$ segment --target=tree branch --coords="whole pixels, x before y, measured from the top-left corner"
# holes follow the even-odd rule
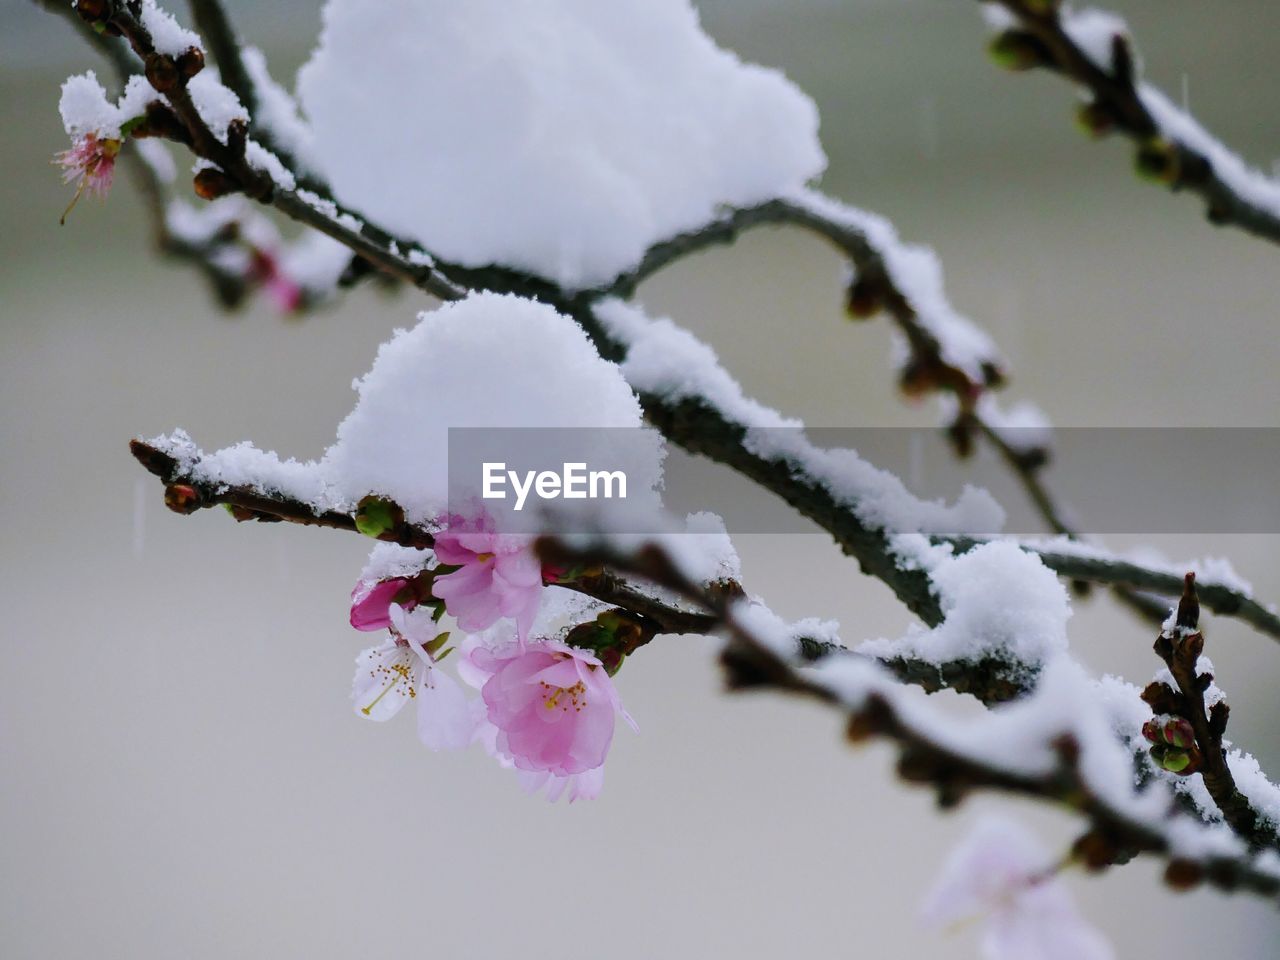
[[[1099,135],[1115,129],[1139,145],[1139,167],[1174,190],[1187,190],[1204,200],[1208,219],[1216,225],[1233,225],[1264,239],[1280,243],[1280,216],[1275,205],[1265,207],[1248,188],[1247,181],[1265,182],[1261,175],[1247,170],[1242,163],[1223,163],[1229,152],[1202,133],[1190,140],[1185,130],[1171,129],[1166,117],[1157,116],[1156,109],[1175,110],[1163,95],[1139,81],[1127,37],[1113,38],[1111,69],[1104,69],[1085,51],[1069,30],[1071,13],[1056,0],[994,0],[1017,19],[1023,40],[1029,38],[1020,67],[1045,66],[1057,71],[1090,93],[1092,100],[1088,116],[1091,127]],[[1270,184],[1268,188],[1280,199],[1280,185]],[[1221,149],[1214,157],[1210,144]]]
[[[190,135],[190,146],[197,155],[218,165],[250,196],[339,241],[382,270],[444,300],[462,297],[468,288],[520,294],[545,301],[578,320],[606,359],[622,360],[627,346],[608,334],[595,313],[595,304],[605,293],[624,292],[674,258],[713,243],[724,242],[744,227],[761,223],[794,223],[815,231],[849,254],[863,279],[871,285],[871,301],[886,306],[925,365],[942,364],[929,373],[936,385],[954,390],[963,402],[981,388],[967,373],[942,358],[946,350],[936,334],[921,321],[907,293],[895,281],[880,249],[847,217],[827,214],[822,205],[832,203],[814,195],[775,201],[727,215],[726,219],[654,247],[635,271],[598,290],[569,293],[539,278],[497,266],[474,269],[436,261],[420,249],[360,220],[325,197],[283,188],[249,164],[242,152],[214,137],[183,86],[166,94]],[[931,626],[940,622],[943,614],[925,573],[901,568],[886,531],[865,524],[827,484],[806,474],[802,464],[787,456],[763,456],[750,452],[742,443],[749,425],[734,421],[707,399],[698,398],[676,401],[640,392],[646,415],[671,442],[734,468],[777,495],[832,534],[844,551],[857,559],[864,571],[883,580],[916,615]],[[143,60],[155,52],[148,32],[127,10],[116,8],[111,18]],[[1224,598],[1222,613],[1237,610],[1244,619],[1280,634],[1280,620],[1245,598]],[[999,370],[987,365],[982,372],[987,386],[1000,382]],[[1146,578],[1164,582],[1163,574]],[[1092,576],[1069,574],[1085,581]],[[1144,588],[1163,589],[1148,582]]]
[[[1067,730],[1049,743],[1058,762],[1046,772],[1028,773],[1007,757],[996,763],[989,754],[963,747],[955,738],[939,738],[920,710],[902,711],[891,688],[866,675],[855,693],[841,693],[840,684],[824,681],[821,675],[794,666],[775,651],[775,646],[738,618],[733,598],[715,596],[687,577],[658,546],[630,553],[603,547],[576,549],[554,541],[542,541],[543,555],[557,561],[599,562],[643,578],[713,611],[727,640],[722,656],[730,690],[772,689],[807,697],[847,713],[848,737],[855,744],[877,736],[894,742],[899,749],[898,774],[905,781],[933,787],[941,807],[955,806],[974,790],[994,790],[1063,804],[1085,817],[1091,826],[1077,847],[1077,853],[1091,868],[1100,868],[1143,852],[1167,860],[1166,879],[1172,885],[1187,886],[1204,880],[1227,891],[1241,889],[1271,898],[1280,893],[1280,875],[1259,865],[1250,853],[1193,856],[1180,852],[1174,839],[1181,829],[1204,828],[1187,815],[1171,809],[1163,822],[1139,819],[1110,801],[1083,775],[1080,760],[1084,746]]]

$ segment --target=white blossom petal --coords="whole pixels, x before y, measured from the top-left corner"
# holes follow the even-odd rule
[[[353,705],[357,714],[376,721],[386,721],[398,713],[409,700],[416,697],[424,666],[416,654],[406,646],[390,642],[363,651],[356,661],[357,665],[352,688]]]

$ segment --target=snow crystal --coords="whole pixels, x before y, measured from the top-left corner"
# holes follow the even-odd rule
[[[873,640],[860,645],[857,652],[880,658],[910,657],[938,664],[953,661],[976,660],[988,655],[1004,656],[1026,666],[1037,666],[1067,648],[1066,622],[1072,614],[1067,594],[1057,577],[1036,555],[1026,552],[1013,542],[995,541],[939,562],[929,571],[946,619],[932,630],[914,624],[903,638]]]
[[[372,370],[355,385],[360,397],[355,408],[338,429],[338,440],[325,456],[322,466],[333,488],[348,503],[370,493],[389,496],[404,507],[410,520],[426,521],[448,508],[448,428],[641,427],[641,412],[637,400],[614,365],[601,359],[580,327],[548,306],[511,296],[477,294],[424,315],[413,331],[400,331],[380,349]],[[628,501],[638,500],[658,483],[659,472],[656,461],[629,469]]]
[[[413,237],[441,257],[475,267],[496,262],[533,271],[574,289],[599,285],[635,265],[650,244],[713,219],[721,206],[761,203],[810,180],[825,168],[814,103],[776,71],[746,64],[707,37],[689,0],[560,0],[515,4],[499,0],[393,0],[373,5],[355,0],[328,0],[319,46],[298,76],[298,94],[312,128],[323,173],[343,200],[398,233]]]
[[[198,35],[180,26],[172,15],[159,8],[154,0],[143,0],[141,14],[142,25],[150,32],[156,52],[177,58],[192,47],[201,48],[202,44]]]
[[[895,475],[870,465],[851,450],[817,448],[803,434],[803,424],[745,396],[738,382],[720,365],[713,350],[667,318],[650,319],[640,309],[619,300],[605,300],[596,305],[596,315],[610,336],[626,345],[627,353],[621,370],[635,389],[674,401],[691,398],[708,402],[729,420],[748,427],[744,446],[763,458],[792,460],[814,482],[825,487],[836,499],[848,505],[864,523],[896,532],[997,532],[1005,520],[1002,508],[985,492],[967,486],[954,506],[917,499]]]

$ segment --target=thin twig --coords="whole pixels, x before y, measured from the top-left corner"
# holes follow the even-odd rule
[[[1087,54],[1064,27],[1062,4],[1040,0],[995,0],[1018,20],[1020,27],[1035,39],[1048,67],[1056,70],[1091,94],[1093,102],[1109,124],[1144,148],[1172,134],[1162,128],[1143,99],[1132,52],[1125,37],[1117,38],[1113,45],[1115,53],[1111,70],[1103,69]],[[1204,200],[1210,221],[1219,225],[1235,225],[1254,235],[1275,242],[1280,242],[1280,216],[1244,197],[1215,167],[1213,161],[1194,145],[1174,139],[1163,146],[1173,151],[1165,175],[1174,190],[1187,190]]]

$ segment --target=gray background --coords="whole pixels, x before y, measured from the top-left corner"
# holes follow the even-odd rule
[[[235,526],[219,511],[184,520],[167,513],[124,449],[128,437],[184,426],[209,449],[246,437],[291,455],[318,455],[354,399],[349,388],[393,326],[409,324],[422,299],[364,291],[302,323],[281,321],[260,305],[233,319],[217,313],[192,274],[154,261],[128,183],[57,227],[67,195],[47,159],[66,144],[56,117],[57,81],[98,62],[60,24],[17,0],[3,0],[0,272],[0,501],[5,693],[0,698],[0,956],[18,957],[512,956],[975,957],[975,932],[919,933],[911,920],[922,892],[975,808],[940,817],[926,796],[896,783],[887,749],[847,750],[829,713],[776,698],[726,698],[703,642],[670,639],[634,658],[619,680],[642,734],[619,731],[601,800],[566,808],[527,798],[480,752],[434,757],[418,747],[408,718],[384,727],[357,721],[347,703],[352,660],[364,641],[345,626],[347,594],[366,550],[357,538],[282,526]],[[987,64],[972,2],[719,3],[703,5],[709,31],[747,57],[782,67],[819,101],[834,193],[893,218],[905,237],[934,244],[945,261],[952,300],[989,327],[1015,364],[1013,395],[1034,397],[1059,425],[1278,425],[1280,347],[1273,325],[1280,280],[1275,247],[1205,225],[1193,204],[1134,181],[1126,147],[1090,144],[1072,129],[1070,91],[1051,78],[1006,76]],[[713,342],[751,393],[822,426],[929,424],[933,410],[904,407],[893,395],[885,324],[852,327],[839,319],[839,262],[815,239],[765,232],[672,269],[642,294]],[[1254,162],[1268,167],[1280,141],[1274,59],[1280,9],[1264,0],[1124,2],[1156,81],[1179,97],[1185,75],[1195,112]],[[1278,925],[1264,904],[1206,893],[1174,898],[1142,862],[1072,886],[1124,957],[1274,957]],[[748,582],[784,614],[838,616],[848,640],[899,633],[908,616],[818,535],[740,540]],[[1232,735],[1277,771],[1274,643],[1217,618],[1208,622],[1210,650],[1233,704]],[[1144,682],[1155,669],[1149,633],[1103,600],[1080,606],[1070,632],[1089,666]],[[319,22],[312,3],[229,4],[286,78],[301,60]],[[1266,598],[1280,597],[1275,537],[1156,538],[1171,555],[1227,553]],[[1052,844],[1071,836],[1068,819],[1030,808],[1023,812]]]

